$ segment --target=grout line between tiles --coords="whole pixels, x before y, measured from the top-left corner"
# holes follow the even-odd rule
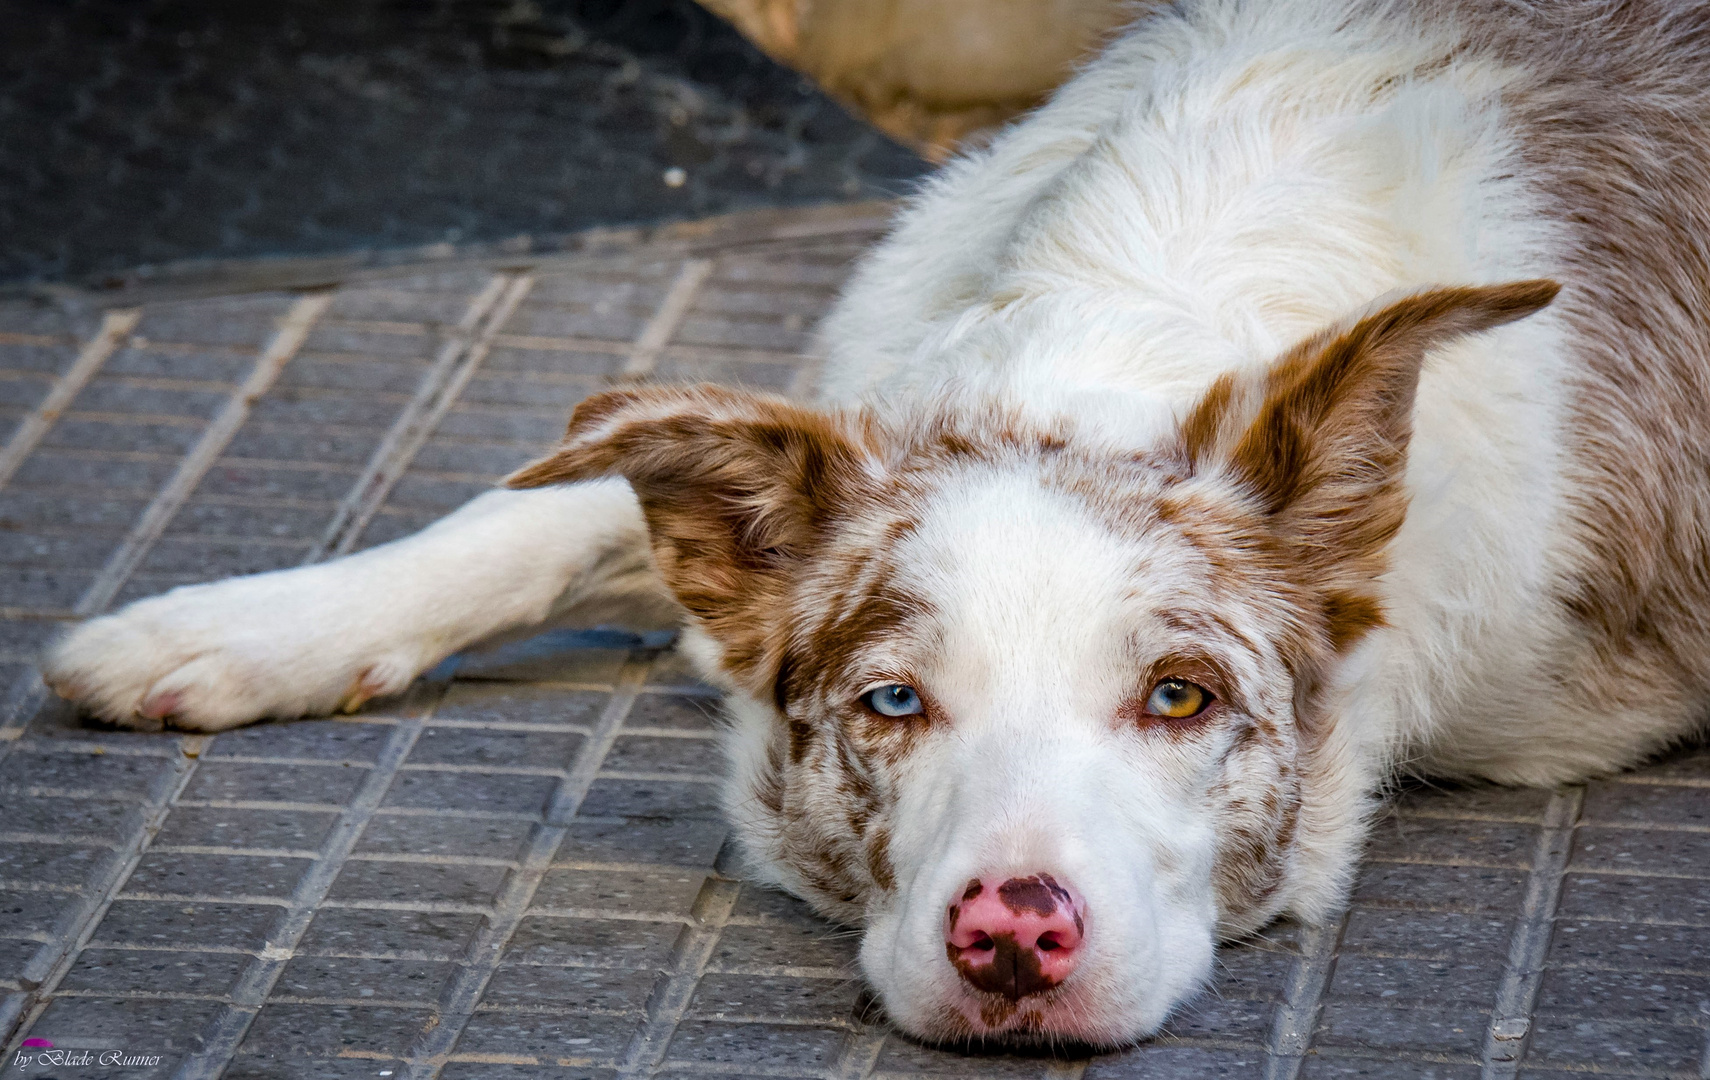
[[[24,462],[81,390],[119,347],[138,322],[141,312],[137,307],[106,312],[98,331],[81,349],[70,367],[56,379],[40,403],[21,421],[0,453],[0,488],[4,488]]]
[[[1332,975],[1338,946],[1347,923],[1347,914],[1345,910],[1323,924],[1303,926],[1301,949],[1290,971],[1283,1001],[1277,1006],[1267,1041],[1264,1080],[1295,1080],[1310,1049],[1324,995]]]
[[[828,1073],[831,1080],[866,1080],[876,1068],[889,1035],[888,1029],[881,1026],[873,1029],[857,1031],[849,1036],[837,1061]]]
[[[491,348],[494,339],[533,285],[534,279],[527,274],[495,274],[470,303],[408,403],[393,422],[335,512],[324,533],[301,561],[305,565],[350,552],[421,448],[459,396]]]
[[[707,877],[691,911],[693,922],[684,928],[673,948],[668,972],[655,987],[648,1004],[647,1019],[630,1044],[618,1070],[619,1078],[650,1076],[662,1064],[677,1027],[681,1023],[741,891],[734,844],[728,837],[715,862],[715,873]]]
[[[701,288],[713,270],[715,260],[708,258],[689,258],[684,261],[661,303],[637,337],[618,376],[622,380],[640,380],[651,374],[660,357],[688,314]]]
[[[1516,1076],[1528,1046],[1533,1014],[1553,932],[1562,883],[1572,848],[1573,834],[1583,808],[1585,789],[1582,785],[1559,790],[1552,795],[1546,809],[1508,957],[1492,1010],[1482,1054],[1481,1080],[1504,1080]]]

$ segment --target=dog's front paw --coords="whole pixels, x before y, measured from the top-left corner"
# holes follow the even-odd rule
[[[124,726],[153,730],[168,726],[207,732],[221,731],[264,718],[287,718],[355,709],[370,698],[401,692],[429,661],[406,632],[387,642],[385,606],[353,592],[330,568],[313,568],[178,588],[78,626],[49,651],[42,674],[50,687],[94,716]]]

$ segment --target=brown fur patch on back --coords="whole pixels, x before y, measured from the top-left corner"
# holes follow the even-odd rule
[[[1553,0],[1549,3],[1495,6],[1476,0],[1414,0],[1428,11],[1449,13],[1464,26],[1467,40],[1528,74],[1505,95],[1504,111],[1518,137],[1518,172],[1531,178],[1544,217],[1563,226],[1561,275],[1576,284],[1560,303],[1575,374],[1565,409],[1563,564],[1555,585],[1556,600],[1581,639],[1555,666],[1563,698],[1590,716],[1621,716],[1630,731],[1648,727],[1652,742],[1629,741],[1626,763],[1635,763],[1702,717],[1710,675],[1710,414],[1710,49],[1710,7],[1667,0]],[[1584,767],[1609,770],[1624,763],[1607,756],[1589,758]]]

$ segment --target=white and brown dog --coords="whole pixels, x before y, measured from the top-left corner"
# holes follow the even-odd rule
[[[1208,979],[1215,943],[1286,913],[1321,918],[1343,895],[1375,795],[1398,770],[1546,785],[1626,767],[1696,730],[1710,701],[1710,7],[1681,0],[1182,0],[1146,15],[1046,107],[934,180],[864,264],[822,332],[829,368],[820,408],[709,387],[615,389],[580,405],[561,449],[417,536],[326,565],[180,589],[79,627],[48,658],[49,681],[101,717],[214,731],[266,717],[307,716],[399,689],[445,654],[489,635],[541,623],[592,594],[664,584],[688,612],[687,648],[730,695],[728,810],[757,872],[863,932],[862,967],[898,1024],[926,1038],[1041,1037],[1114,1044],[1148,1034]]]

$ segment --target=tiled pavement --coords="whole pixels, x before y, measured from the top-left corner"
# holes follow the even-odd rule
[[[181,582],[292,565],[398,536],[451,508],[555,439],[574,401],[616,378],[717,379],[799,393],[814,370],[799,350],[880,211],[858,207],[666,230],[636,243],[555,258],[347,276],[335,287],[202,297],[142,296],[129,308],[0,308],[0,747],[0,1025],[6,1041],[1,1077],[457,1078],[937,1076],[1423,1078],[1710,1075],[1710,755],[1689,752],[1642,772],[1561,792],[1409,790],[1380,825],[1345,919],[1326,929],[1281,925],[1223,954],[1215,989],[1146,1046],[1089,1060],[960,1055],[922,1048],[887,1032],[852,974],[853,938],[737,876],[713,802],[712,699],[655,634],[561,633],[444,665],[404,697],[352,718],[266,725],[212,738],[88,728],[43,696],[28,662],[63,622]],[[94,1057],[94,1064],[43,1064],[26,1036]]]

